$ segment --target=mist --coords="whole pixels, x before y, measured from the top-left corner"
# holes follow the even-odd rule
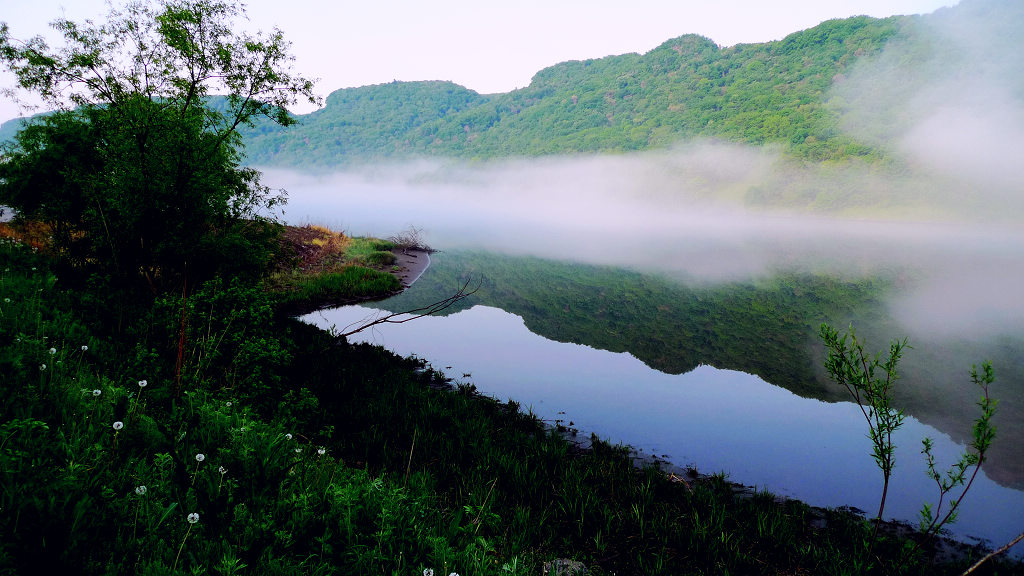
[[[1024,303],[1015,297],[1024,278],[1024,233],[1016,226],[955,217],[949,209],[942,218],[913,219],[880,212],[876,215],[752,208],[743,204],[744,192],[784,179],[831,185],[818,174],[796,174],[787,161],[769,151],[722,144],[700,144],[649,154],[516,160],[478,164],[426,162],[368,168],[325,176],[267,170],[264,183],[290,191],[284,219],[293,224],[319,223],[355,235],[388,236],[412,227],[420,228],[426,242],[440,250],[470,249],[614,266],[667,275],[689,283],[713,283],[751,280],[781,271],[836,274],[854,277],[881,272],[906,277],[907,287],[892,304],[893,313],[908,330],[926,335],[1024,332]],[[899,196],[901,183],[894,181],[890,191]],[[940,212],[931,204],[926,213]]]
[[[365,167],[325,176],[265,170],[265,183],[291,192],[286,221],[324,224],[358,235],[388,236],[413,226],[422,229],[426,241],[438,249],[472,249],[623,267],[668,275],[689,283],[745,281],[784,271],[860,276],[882,272],[901,278],[902,287],[891,303],[891,315],[914,336],[941,337],[1024,333],[1024,302],[1017,297],[1024,278],[1024,99],[1024,40],[1017,26],[1024,12],[992,2],[972,2],[912,20],[916,42],[894,39],[880,55],[860,61],[845,77],[837,79],[827,101],[847,135],[882,150],[890,161],[871,164],[856,161],[815,165],[788,158],[774,149],[704,141],[681,144],[668,150],[629,154],[520,159],[470,163],[432,160]]]

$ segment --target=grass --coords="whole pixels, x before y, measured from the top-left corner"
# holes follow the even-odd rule
[[[288,256],[279,260],[277,268],[266,281],[267,289],[278,295],[283,307],[292,310],[314,309],[318,307],[351,303],[393,294],[401,289],[401,282],[390,272],[397,258],[391,251],[394,245],[390,242],[373,238],[353,238],[320,226],[309,225],[304,227],[287,227],[284,237],[285,249]]]
[[[472,386],[453,385],[429,365],[368,345],[349,345],[320,330],[273,313],[277,297],[237,282],[212,282],[182,302],[179,296],[161,299],[118,337],[99,336],[79,316],[81,292],[60,285],[44,257],[21,243],[0,243],[0,373],[5,399],[0,412],[0,573],[59,573],[422,574],[425,569],[462,575],[539,574],[545,562],[569,558],[587,566],[587,574],[956,574],[964,563],[934,565],[927,555],[916,554],[897,564],[906,542],[888,534],[867,554],[870,527],[861,517],[738,489],[723,475],[676,480],[655,467],[637,468],[628,449],[593,438],[590,449],[580,448],[518,406],[478,395]],[[1024,574],[1020,564],[992,564],[987,573]]]

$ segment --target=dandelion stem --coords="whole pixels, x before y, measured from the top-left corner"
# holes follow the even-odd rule
[[[174,572],[184,546],[193,524],[189,524],[188,528],[177,553],[174,563],[172,567],[172,572]]]

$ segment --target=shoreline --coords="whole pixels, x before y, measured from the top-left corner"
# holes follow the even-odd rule
[[[412,248],[404,249],[396,248],[391,251],[396,257],[396,261],[395,266],[399,268],[393,273],[402,284],[403,290],[408,288],[420,278],[425,271],[429,268],[431,261],[429,252],[422,250]]]

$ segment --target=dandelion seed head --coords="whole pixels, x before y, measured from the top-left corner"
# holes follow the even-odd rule
[[[221,475],[225,475],[227,473],[227,469],[223,466],[219,466],[218,470]]]
[[[100,396],[102,393],[103,392],[99,389],[95,389],[92,391],[92,395],[95,396]]]
[[[135,488],[135,493],[140,496],[145,495],[147,491],[147,487],[144,485],[140,485]]]
[[[57,353],[57,349],[52,347],[49,349],[49,353],[50,355],[54,355]]]
[[[47,365],[45,364],[41,364],[40,366],[40,370],[45,371],[47,369]]]
[[[88,346],[86,345],[82,345],[80,350],[84,352],[88,350]]]
[[[124,427],[124,423],[121,421],[115,421],[112,426],[115,431],[120,430]]]
[[[143,380],[138,381],[138,386],[141,388],[143,388],[147,386],[148,384],[147,380],[143,379]]]
[[[11,302],[10,298],[5,298],[4,301],[5,303],[9,303]]]
[[[231,401],[227,401],[229,402],[226,402],[226,406],[228,407],[232,407],[233,403]]]
[[[195,458],[197,462],[201,462],[205,460],[205,455],[201,453],[197,453],[195,457]]]
[[[326,453],[326,449],[322,447],[317,450],[318,455],[322,456]]]
[[[428,568],[423,570],[423,576],[434,576],[434,572],[433,569]]]
[[[291,440],[293,437],[294,436],[290,433],[287,433],[285,436],[287,440]]]
[[[188,513],[187,520],[190,524],[194,524],[198,522],[199,518],[199,514],[194,512],[189,514]]]

